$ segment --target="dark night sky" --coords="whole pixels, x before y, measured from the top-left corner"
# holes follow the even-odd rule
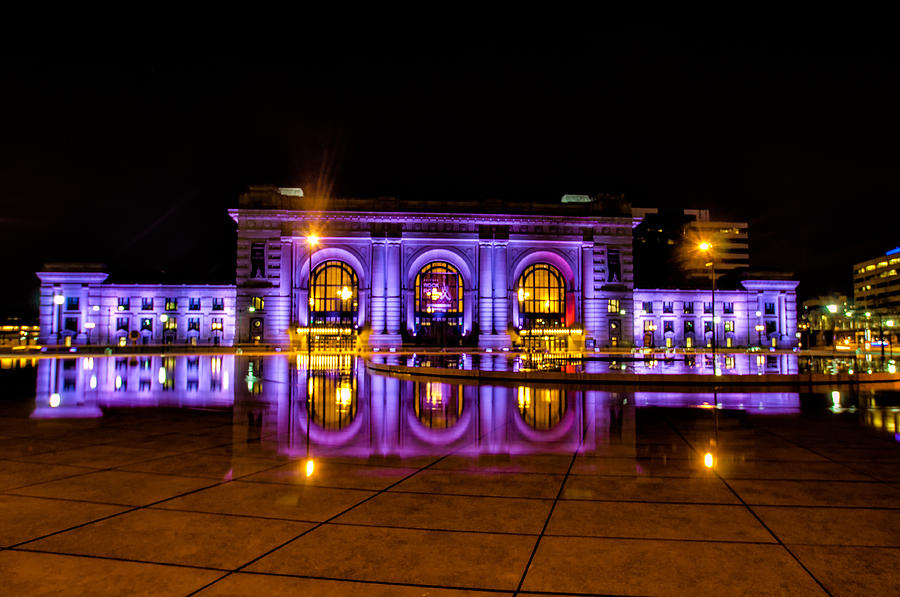
[[[860,30],[854,34],[726,33],[714,38],[642,27],[565,41],[502,42],[450,47],[442,41],[367,43],[280,53],[280,63],[220,58],[123,60],[112,63],[65,62],[36,58],[0,61],[4,83],[0,101],[0,248],[5,259],[0,316],[36,314],[36,271],[44,261],[103,261],[118,280],[229,282],[234,276],[234,227],[225,213],[246,185],[310,186],[324,171],[334,182],[334,194],[354,196],[556,198],[565,193],[625,192],[636,206],[709,208],[714,216],[750,221],[752,266],[796,272],[803,295],[850,290],[850,265],[900,245],[900,83],[891,39]]]

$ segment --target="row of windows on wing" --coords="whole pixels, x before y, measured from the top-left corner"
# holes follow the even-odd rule
[[[79,311],[80,301],[79,297],[65,297],[65,311]],[[131,306],[131,300],[127,297],[119,297],[117,300],[117,310],[122,311],[130,310]],[[188,298],[188,310],[193,311],[202,310],[203,301],[199,298]],[[166,298],[164,302],[164,309],[167,311],[174,311],[178,310],[178,299],[174,298]],[[154,297],[141,297],[141,310],[154,310]],[[225,309],[225,303],[224,298],[219,298],[213,297],[211,307],[213,311],[221,311]]]
[[[734,302],[721,302],[721,306],[723,314],[734,314]],[[695,302],[684,302],[682,308],[683,314],[693,314],[695,311]],[[654,302],[645,300],[642,304],[643,313],[650,314],[654,313]],[[674,313],[674,302],[662,302],[662,311],[665,315]],[[775,303],[767,301],[764,305],[764,313],[767,315],[775,315]],[[610,299],[608,305],[608,312],[619,312],[619,300]],[[711,314],[713,310],[712,302],[703,302],[703,313]]]

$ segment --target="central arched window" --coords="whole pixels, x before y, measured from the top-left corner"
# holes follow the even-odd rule
[[[517,297],[520,316],[522,320],[522,327],[562,325],[565,319],[566,298],[564,280],[558,269],[551,265],[544,263],[536,263],[525,269],[517,284]]]
[[[415,326],[417,333],[424,330],[426,336],[434,336],[435,340],[443,344],[448,332],[455,338],[460,332],[463,321],[464,303],[464,290],[462,277],[456,267],[446,262],[437,261],[428,264],[420,270],[415,279]]]
[[[311,290],[309,300],[312,325],[325,325],[329,324],[348,325],[354,325],[358,311],[358,279],[356,274],[350,266],[343,262],[331,259],[320,264],[313,270]]]
[[[415,286],[415,310],[419,313],[445,313],[449,315],[457,315],[463,312],[463,286],[462,277],[454,266],[445,262],[432,262],[425,266],[417,275]]]

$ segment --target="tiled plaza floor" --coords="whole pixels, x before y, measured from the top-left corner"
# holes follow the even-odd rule
[[[720,416],[716,468],[707,470],[702,459],[712,436],[710,411],[639,409],[632,431],[591,451],[554,449],[544,454],[469,457],[461,447],[425,457],[356,460],[351,457],[319,457],[309,478],[302,463],[279,456],[277,436],[248,440],[233,429],[230,413],[167,409],[123,410],[92,420],[33,421],[23,412],[7,407],[0,422],[0,593],[15,595],[408,595],[612,594],[617,595],[900,595],[900,445],[890,436],[862,428],[855,416],[754,416],[724,412]]]

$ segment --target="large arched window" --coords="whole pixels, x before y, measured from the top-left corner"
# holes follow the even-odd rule
[[[534,325],[562,325],[565,320],[566,301],[564,280],[558,269],[551,265],[544,263],[538,263],[528,266],[520,277],[517,286],[517,296],[522,326],[528,328]]]
[[[311,291],[309,301],[312,325],[325,325],[330,324],[351,325],[355,322],[358,311],[358,279],[356,274],[350,266],[343,262],[331,259],[320,264],[313,271]]]
[[[463,308],[463,284],[462,277],[454,266],[445,262],[433,262],[426,265],[417,275],[415,285],[415,312],[425,314],[444,313],[449,316],[462,314]]]

